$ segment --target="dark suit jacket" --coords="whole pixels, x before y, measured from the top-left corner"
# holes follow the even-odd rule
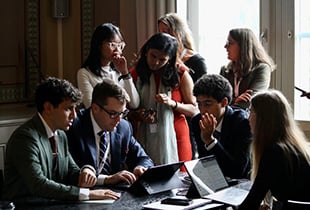
[[[248,195],[238,209],[243,210],[258,209],[268,190],[270,190],[273,196],[280,202],[284,203],[288,200],[303,201],[310,202],[310,195],[307,193],[310,188],[310,169],[309,164],[305,158],[298,150],[297,148],[285,148],[279,143],[280,145],[273,143],[270,147],[265,150],[262,154],[257,174],[251,189]],[[282,208],[280,209],[292,209],[297,210],[302,208]],[[310,209],[309,207],[302,209]]]
[[[260,91],[266,90],[268,89],[270,85],[271,75],[271,70],[270,66],[264,63],[259,63],[261,64],[256,65],[248,74],[243,77],[240,83],[239,88],[239,95],[243,94],[247,89],[251,89],[253,90],[252,95]],[[232,69],[227,69],[225,66],[221,68],[220,74],[223,76],[228,79],[233,88],[234,88],[234,74]],[[239,102],[235,103],[235,97],[233,97],[233,99],[231,103],[232,105],[233,106],[245,109],[249,108],[250,102]]]
[[[110,138],[111,142],[110,146],[111,158],[111,173],[113,174],[125,169],[132,170],[138,165],[142,166],[147,167],[153,166],[153,163],[142,147],[133,136],[132,128],[129,122],[125,120],[121,119],[115,130],[111,133]],[[91,120],[90,112],[90,108],[78,111],[77,116],[72,125],[67,133],[69,144],[69,148],[73,158],[80,167],[86,164],[92,165],[97,171],[96,144],[95,135],[93,131],[93,126]]]
[[[80,170],[73,160],[68,149],[66,134],[62,131],[58,130],[58,156],[57,160],[59,169],[56,177],[53,177],[52,172],[52,160],[53,158],[51,146],[44,126],[39,116],[35,115],[33,118],[14,131],[7,144],[5,168],[4,199],[13,200],[25,197],[40,197],[64,200],[79,200],[79,189],[77,186]]]
[[[248,119],[248,113],[241,109],[233,109],[227,105],[222,124],[221,136],[216,145],[209,151],[207,151],[201,138],[201,133],[199,125],[199,121],[201,118],[201,114],[196,115],[192,119],[192,127],[198,149],[199,157],[202,157],[210,155],[215,155],[218,162],[225,176],[232,178],[248,178],[248,173],[250,169],[250,163],[249,146],[251,142],[251,132]]]

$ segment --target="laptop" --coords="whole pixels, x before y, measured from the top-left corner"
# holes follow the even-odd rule
[[[219,166],[215,156],[209,156],[189,161],[184,163],[186,169],[192,182],[192,185],[189,190],[186,196],[189,197],[194,197],[197,192],[199,197],[204,198],[210,199],[216,201],[233,206],[239,206],[246,197],[249,191],[250,187],[250,181],[243,183],[238,184],[234,186],[230,186],[226,180]]]
[[[114,186],[114,188],[121,188],[122,190],[126,190],[132,194],[141,195],[149,194],[149,195],[170,190],[173,189],[183,187],[183,183],[176,173],[185,162],[176,162],[174,163],[164,164],[151,167],[147,170],[131,185],[122,183],[119,185]]]

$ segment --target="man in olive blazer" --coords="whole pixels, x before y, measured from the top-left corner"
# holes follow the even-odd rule
[[[62,200],[77,200],[100,199],[110,198],[117,199],[120,195],[110,190],[89,190],[88,187],[94,186],[97,180],[94,169],[90,166],[86,166],[80,169],[73,160],[69,152],[67,140],[66,136],[63,130],[68,130],[72,123],[76,115],[75,108],[78,102],[81,101],[81,92],[75,88],[68,81],[55,78],[48,78],[36,87],[35,100],[38,113],[31,119],[14,131],[7,144],[6,157],[5,161],[4,192],[3,197],[7,200],[19,201],[29,198],[42,198]],[[56,147],[50,141],[51,137],[57,139]]]
[[[53,175],[53,156],[49,139],[43,124],[38,114],[36,114],[33,118],[17,129],[12,135],[7,145],[7,151],[5,173],[5,197],[11,199],[18,197],[28,196],[32,194],[41,195],[47,195],[47,197],[69,200],[78,200],[79,190],[77,186],[80,170],[80,168],[76,165],[68,151],[67,140],[63,131],[57,130],[58,153],[56,161],[59,169],[56,175]]]

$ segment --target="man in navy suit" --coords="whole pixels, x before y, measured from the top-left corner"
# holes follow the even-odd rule
[[[192,118],[192,127],[195,137],[198,149],[199,157],[203,157],[209,155],[215,155],[216,158],[225,176],[232,178],[248,178],[250,167],[250,161],[249,148],[251,141],[251,132],[248,119],[248,113],[241,109],[234,109],[228,105],[232,98],[232,88],[228,80],[220,75],[213,75],[209,74],[202,77],[195,83],[193,93],[196,97],[200,113]]]
[[[134,137],[131,125],[127,120],[123,119],[127,114],[126,104],[129,100],[129,96],[123,88],[110,79],[106,79],[101,83],[97,84],[93,90],[91,107],[87,109],[83,109],[78,112],[75,120],[67,133],[69,144],[69,149],[72,156],[76,163],[80,166],[87,164],[92,166],[96,169],[98,177],[97,185],[113,185],[122,182],[132,183],[149,167],[153,166],[153,162],[146,153],[142,147]],[[107,150],[103,153],[100,145],[102,140],[107,142],[106,146]],[[100,136],[102,132],[106,136],[104,140]]]

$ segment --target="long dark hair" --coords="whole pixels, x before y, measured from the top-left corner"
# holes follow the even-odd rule
[[[117,36],[123,41],[123,37],[118,27],[114,25],[111,23],[106,23],[99,25],[95,30],[91,39],[90,51],[88,56],[82,66],[82,68],[86,68],[90,70],[93,73],[98,76],[101,76],[101,51],[102,43],[111,39],[116,35]]]
[[[166,33],[157,33],[148,39],[141,49],[138,56],[138,60],[136,65],[136,69],[137,73],[141,80],[142,84],[150,82],[150,77],[152,73],[148,66],[147,61],[147,53],[149,49],[155,49],[160,51],[168,55],[169,59],[167,63],[159,70],[161,75],[161,80],[163,85],[174,88],[179,85],[179,77],[178,70],[176,66],[177,54],[178,44],[176,39],[170,35]]]

